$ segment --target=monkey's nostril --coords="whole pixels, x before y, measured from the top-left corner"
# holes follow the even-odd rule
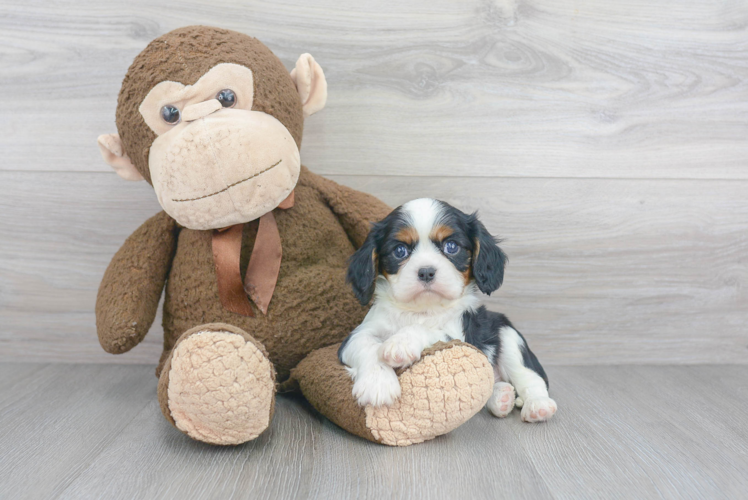
[[[424,267],[419,269],[418,274],[418,278],[422,281],[427,283],[433,280],[436,272],[436,269],[433,267]]]

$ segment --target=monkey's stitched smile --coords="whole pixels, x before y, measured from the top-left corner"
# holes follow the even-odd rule
[[[231,188],[237,185],[252,179],[266,172],[280,164],[282,162],[282,158],[281,160],[263,170],[252,175],[244,179],[231,184],[228,186],[220,190],[213,193],[193,198],[185,199],[172,199],[172,201],[177,202],[185,202],[194,201],[214,196],[221,193],[226,191]]]

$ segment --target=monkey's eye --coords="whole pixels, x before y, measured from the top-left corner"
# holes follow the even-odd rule
[[[448,255],[454,255],[458,253],[460,249],[460,247],[456,242],[452,241],[448,241],[444,244],[443,248],[444,252]]]
[[[177,124],[180,120],[180,114],[179,109],[172,105],[166,105],[161,108],[161,116],[164,121],[170,124]]]
[[[409,254],[409,251],[405,244],[399,244],[393,251],[393,255],[398,259],[402,259],[406,258]]]
[[[228,89],[224,89],[217,94],[216,98],[221,104],[224,108],[228,108],[233,107],[236,103],[236,95],[232,90]]]

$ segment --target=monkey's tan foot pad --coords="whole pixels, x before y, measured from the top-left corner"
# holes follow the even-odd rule
[[[322,349],[311,354],[297,366],[292,375],[297,380],[304,395],[322,414],[344,429],[372,441],[393,446],[405,446],[422,442],[447,433],[461,425],[482,409],[492,394],[494,382],[493,368],[483,354],[472,346],[458,341],[439,343],[423,352],[421,359],[409,368],[398,373],[402,390],[401,397],[391,406],[371,407],[359,407],[352,395],[352,382],[345,368],[337,359],[337,345]]]
[[[275,377],[274,370],[262,347],[247,334],[238,328],[227,325],[214,324],[202,326],[185,333],[180,339],[172,352],[169,362],[163,371],[159,383],[159,397],[164,415],[179,429],[194,439],[212,444],[225,445],[237,445],[256,438],[269,426],[272,417],[275,393]]]

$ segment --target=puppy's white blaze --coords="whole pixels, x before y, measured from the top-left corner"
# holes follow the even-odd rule
[[[422,238],[425,233],[427,238],[440,215],[441,210],[441,206],[436,200],[428,198],[422,198],[407,202],[403,206],[403,211],[408,214],[408,219],[411,224],[416,230]]]
[[[512,327],[502,327],[499,332],[501,347],[498,366],[501,379],[514,385],[518,395],[525,402],[531,399],[549,396],[545,382],[535,371],[524,366],[521,348],[526,346],[519,334]]]

